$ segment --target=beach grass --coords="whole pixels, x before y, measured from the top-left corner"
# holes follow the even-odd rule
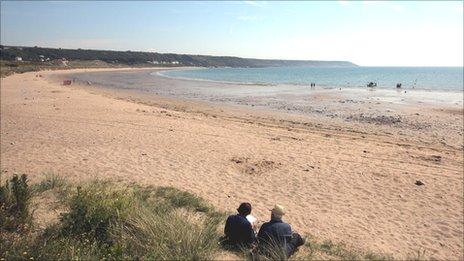
[[[219,233],[217,228],[224,217],[223,213],[217,212],[205,202],[192,194],[165,187],[158,188],[133,186],[131,187],[117,186],[109,182],[95,181],[83,184],[66,184],[65,180],[56,175],[47,175],[43,181],[33,186],[27,186],[27,177],[21,178],[16,176],[2,185],[2,219],[1,230],[5,237],[1,244],[0,257],[7,259],[44,259],[48,260],[67,259],[159,259],[167,260],[190,259],[211,259],[218,248]],[[11,229],[32,221],[22,217],[32,215],[29,195],[38,195],[49,190],[61,196],[57,204],[61,204],[65,211],[59,215],[58,222],[50,224],[43,230],[21,230]],[[15,205],[22,205],[26,214],[6,213],[4,209],[16,209]],[[27,196],[13,200],[18,192],[22,195],[26,192]],[[6,223],[3,219],[14,220],[16,224]],[[18,185],[22,188],[23,193],[17,189]]]
[[[30,61],[14,61],[0,60],[0,77],[5,77],[14,74],[19,74],[29,72],[36,72],[46,70],[62,70],[71,69],[94,68],[116,68],[127,67],[130,65],[118,63],[108,63],[103,61],[97,60],[78,60],[68,61],[66,65],[65,65],[59,61],[40,62]],[[142,64],[133,64],[129,67],[153,67],[153,65],[148,63],[144,63]]]
[[[30,210],[31,192],[28,186],[27,176],[25,175],[17,176],[19,175],[14,175],[11,180],[7,180],[4,184],[1,184],[0,191],[0,232],[17,232],[28,231],[32,223],[32,214]]]
[[[338,260],[393,260],[393,257],[391,255],[375,253],[371,251],[364,251],[350,247],[346,244],[342,242],[334,242],[331,240],[327,240],[319,241],[313,237],[309,237],[305,245],[307,247],[310,249],[310,253],[307,255],[308,259],[315,260],[314,255],[318,253],[327,256],[334,258]]]
[[[32,192],[37,193],[41,193],[45,191],[63,187],[66,183],[66,180],[62,177],[58,175],[51,173],[46,173],[44,178],[40,183],[34,184],[31,188]]]
[[[60,260],[64,259],[85,260],[108,259],[112,260],[131,259],[178,260],[196,260],[213,259],[220,253],[231,253],[234,258],[260,260],[283,260],[287,258],[277,252],[273,255],[251,255],[250,251],[232,252],[221,245],[221,236],[226,214],[218,211],[208,203],[196,195],[170,187],[160,187],[132,185],[123,185],[101,180],[74,184],[57,175],[47,174],[41,182],[29,186],[27,176],[14,176],[2,184],[1,191],[0,231],[3,236],[0,246],[0,259],[5,260]],[[318,260],[322,259],[357,260],[386,260],[392,257],[368,252],[356,251],[343,244],[330,241],[318,242],[314,237],[309,236],[306,243],[296,255],[290,258],[296,260]],[[32,204],[34,197],[48,197],[52,197],[49,202],[55,204],[54,209],[61,209],[56,219],[46,222],[46,227],[38,227],[33,217],[35,208]]]

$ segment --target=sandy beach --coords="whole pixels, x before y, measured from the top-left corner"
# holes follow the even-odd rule
[[[192,192],[206,199],[220,210],[233,212],[241,201],[250,201],[254,208],[253,212],[260,222],[268,220],[269,210],[276,202],[287,208],[286,220],[299,232],[334,241],[342,241],[355,248],[390,254],[399,259],[404,259],[424,250],[426,258],[462,260],[464,243],[463,188],[463,105],[419,103],[392,104],[385,100],[366,101],[364,96],[347,97],[339,93],[320,93],[312,96],[313,107],[305,113],[286,113],[281,110],[257,106],[261,101],[245,101],[239,106],[157,95],[139,90],[123,89],[81,84],[62,86],[59,81],[74,73],[105,71],[94,69],[17,74],[1,79],[1,177],[15,173],[28,174],[32,181],[38,181],[47,173],[55,173],[75,182],[95,178],[147,185],[169,185]],[[182,85],[189,81],[158,77],[154,79],[161,85]],[[415,185],[418,180],[426,185]]]

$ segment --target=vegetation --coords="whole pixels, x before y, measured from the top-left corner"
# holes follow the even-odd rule
[[[47,175],[45,180],[31,187],[28,186],[26,176],[20,178],[15,176],[1,188],[2,196],[1,229],[5,232],[0,249],[0,258],[13,259],[44,259],[48,260],[67,259],[210,259],[218,248],[219,231],[218,226],[225,214],[217,212],[203,200],[189,193],[166,187],[144,188],[136,186],[128,187],[118,187],[111,183],[98,181],[74,186],[67,184],[59,176]],[[12,230],[12,220],[16,227],[25,224],[31,224],[29,219],[23,218],[30,216],[28,205],[32,194],[39,195],[49,190],[61,196],[59,201],[64,210],[60,215],[57,222],[49,225],[45,230],[27,231]],[[11,222],[3,222],[4,218]]]
[[[345,61],[312,61],[290,60],[252,59],[245,58],[225,56],[190,55],[182,54],[174,54],[170,53],[166,54],[151,52],[125,51],[96,50],[72,49],[32,47],[6,46],[0,46],[0,60],[10,61],[14,61],[16,57],[20,57],[25,61],[31,62],[52,61],[64,58],[70,61],[92,61],[96,60],[111,64],[136,65],[144,64],[147,65],[159,65],[163,66],[170,65],[217,67],[259,67],[282,66],[357,66],[352,63]]]
[[[0,244],[0,259],[37,260],[53,260],[62,259],[85,260],[108,259],[112,260],[131,259],[175,260],[184,259],[211,259],[222,253],[236,259],[271,260],[283,260],[287,259],[279,251],[269,252],[265,255],[261,254],[252,254],[249,250],[233,252],[222,246],[220,238],[226,214],[217,211],[205,201],[190,193],[169,187],[158,187],[124,186],[102,181],[97,181],[80,184],[70,184],[59,176],[48,174],[42,182],[29,186],[26,176],[14,176],[0,187],[0,230],[2,237]],[[391,259],[391,257],[351,250],[344,244],[327,241],[320,243],[310,236],[305,245],[292,259],[314,260],[327,259],[356,259],[379,260]],[[33,218],[32,204],[37,198],[48,199],[46,205],[54,204],[54,210],[59,209],[57,216],[47,221],[45,229],[37,226]],[[34,204],[36,208],[41,208],[40,204]]]
[[[50,173],[49,173],[45,175],[45,179],[43,180],[39,183],[32,186],[32,191],[36,193],[40,193],[49,190],[62,187],[65,186],[66,182],[64,178],[60,176]]]
[[[25,174],[20,177],[14,175],[11,179],[6,181],[5,184],[0,187],[0,232],[28,230],[31,222],[31,214],[29,210],[30,201],[31,197],[31,193],[27,183],[27,178]]]
[[[335,243],[330,240],[326,240],[319,242],[314,238],[309,238],[309,241],[305,244],[309,247],[311,251],[309,256],[312,257],[318,253],[322,254],[329,257],[335,257],[339,260],[393,260],[393,257],[389,255],[378,254],[370,251],[363,251],[357,250],[350,248],[342,242]]]
[[[65,65],[60,61],[50,61],[46,62],[30,61],[14,61],[0,60],[0,76],[3,77],[16,73],[23,73],[35,71],[48,70],[68,69],[89,68],[114,68],[121,67],[124,65],[118,64],[110,64],[100,61],[70,61]]]

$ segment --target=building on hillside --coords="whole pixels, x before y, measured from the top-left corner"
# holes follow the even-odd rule
[[[62,58],[60,59],[63,66],[68,66],[68,60],[66,58]]]
[[[20,56],[16,57],[15,56],[15,61],[23,61],[22,57],[18,57]]]

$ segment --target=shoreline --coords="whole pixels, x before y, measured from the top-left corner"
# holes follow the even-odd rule
[[[448,102],[427,101],[424,97],[412,97],[408,94],[397,94],[395,91],[394,96],[387,96],[384,91],[356,89],[351,92],[340,91],[336,89],[327,90],[300,88],[307,93],[306,96],[297,95],[290,96],[284,93],[273,96],[261,96],[255,94],[261,92],[262,88],[279,88],[274,86],[267,87],[263,86],[227,84],[214,82],[205,82],[156,76],[152,74],[161,70],[148,69],[134,74],[126,70],[123,75],[113,74],[93,74],[98,76],[86,78],[87,74],[63,74],[61,80],[75,77],[82,83],[92,79],[93,85],[80,84],[79,87],[96,92],[103,92],[108,96],[147,104],[160,99],[168,100],[176,107],[189,104],[190,110],[195,111],[198,104],[202,104],[203,108],[210,111],[227,111],[232,110],[242,116],[250,115],[261,118],[268,118],[272,122],[291,122],[303,128],[308,125],[315,126],[328,126],[332,129],[350,129],[355,132],[367,122],[367,127],[363,127],[368,133],[383,134],[387,136],[399,136],[406,139],[421,140],[428,144],[439,143],[464,149],[462,124],[463,118],[457,116],[464,113],[462,105]],[[245,94],[235,95],[236,90]],[[184,103],[176,106],[176,101]],[[448,129],[442,129],[445,125],[449,125]],[[226,90],[226,94],[221,94],[222,90]],[[249,120],[256,120],[251,116]],[[430,121],[430,117],[437,118]],[[227,95],[230,89],[232,94]],[[222,114],[215,112],[216,116]]]
[[[406,87],[398,89],[391,87],[389,88],[380,86],[376,87],[367,87],[364,85],[351,86],[349,85],[337,85],[317,84],[318,88],[323,89],[331,90],[332,89],[342,89],[346,90],[352,89],[357,90],[361,89],[370,90],[375,90],[393,92],[403,91],[420,92],[447,93],[463,94],[464,90],[442,89],[434,89],[429,87],[423,88]],[[234,81],[218,80],[209,79],[203,78],[185,77],[179,76],[171,76],[163,73],[164,71],[158,71],[156,74],[163,77],[174,79],[184,80],[188,80],[217,83],[228,84],[242,85],[261,86],[302,86],[306,87],[309,86],[309,83],[281,83],[259,82]],[[167,71],[180,71],[214,69],[224,69],[229,67],[222,68],[196,67],[187,67],[178,69],[166,70]],[[368,68],[404,68],[402,67],[365,67]],[[238,68],[241,69],[263,69],[261,68],[245,68]],[[441,68],[462,68],[460,67],[438,67]],[[412,67],[415,68],[430,68],[428,67]]]
[[[412,89],[393,89],[379,88],[357,87],[325,87],[319,86],[310,90],[313,94],[338,93],[337,95],[344,96],[348,98],[361,95],[367,98],[370,96],[374,98],[392,98],[396,99],[395,103],[403,104],[406,103],[425,103],[432,106],[436,106],[438,102],[440,107],[448,105],[451,107],[456,106],[460,109],[463,105],[464,91],[446,90]],[[275,84],[244,82],[217,81],[215,80],[179,77],[164,75],[162,72],[174,70],[191,70],[188,68],[181,69],[171,68],[160,69],[146,68],[141,70],[153,71],[148,74],[155,77],[153,80],[156,82],[156,76],[175,81],[180,81],[185,84],[192,82],[210,84],[224,87],[225,86],[230,87],[243,86],[253,88],[258,88],[259,91],[264,90],[261,88],[271,88],[277,90],[289,88],[289,90],[295,89],[300,90],[308,90],[307,85],[291,84]]]
[[[90,180],[96,178],[107,178],[121,183],[172,186],[192,192],[206,199],[220,210],[229,211],[235,209],[238,202],[250,201],[254,207],[253,213],[262,222],[268,218],[268,210],[275,202],[286,206],[288,211],[286,218],[298,232],[313,234],[319,238],[346,242],[358,248],[393,254],[395,258],[403,259],[423,248],[428,257],[442,259],[462,259],[463,235],[463,188],[462,123],[462,111],[437,106],[426,110],[422,107],[401,110],[403,122],[388,124],[376,124],[376,118],[362,118],[351,121],[315,112],[307,115],[293,115],[286,113],[168,98],[142,91],[122,90],[115,88],[79,85],[64,86],[58,85],[56,76],[68,77],[69,73],[86,71],[76,71],[28,73],[2,78],[1,93],[1,168],[4,174],[21,173],[28,174],[32,180],[39,180],[45,172],[52,172],[74,180]],[[415,128],[414,122],[431,125],[427,129]],[[360,107],[375,106],[364,104],[347,102]],[[425,186],[415,186],[415,180],[423,181]],[[326,97],[319,97],[322,104],[331,100]],[[173,84],[183,85],[186,81],[178,81]],[[44,77],[34,77],[44,73]]]
[[[278,86],[278,84],[265,83],[251,82],[227,81],[211,80],[209,79],[195,78],[182,77],[170,76],[162,73],[171,70],[162,70],[156,72],[156,75],[159,76],[167,78],[180,80],[206,82],[217,83],[234,85],[238,85],[259,86]],[[193,68],[187,69],[189,68],[181,69],[172,69],[176,71],[189,70],[193,70],[209,69],[205,67],[196,67],[198,68]],[[297,86],[299,85],[294,85]]]

